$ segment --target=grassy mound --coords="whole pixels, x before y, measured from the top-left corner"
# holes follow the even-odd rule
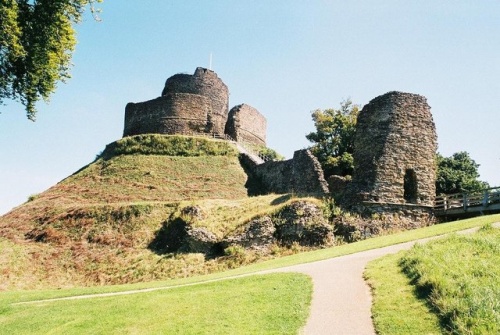
[[[141,135],[122,139],[107,146],[103,153],[92,163],[39,195],[30,197],[29,201],[0,218],[0,243],[3,253],[0,262],[1,288],[82,285],[105,283],[132,282],[140,280],[164,278],[170,275],[174,277],[215,270],[219,265],[206,265],[203,257],[190,255],[178,255],[183,261],[177,263],[175,257],[160,259],[146,247],[160,226],[178,207],[180,202],[204,199],[247,199],[247,191],[245,185],[247,177],[239,162],[237,150],[228,142],[196,137]],[[186,269],[176,263],[201,264],[205,266]]]
[[[214,140],[203,137],[193,137],[170,135],[147,134],[128,137],[119,140],[108,145],[100,156],[106,160],[119,155],[160,155],[186,157],[207,156],[238,156],[237,150],[227,141]]]
[[[238,263],[256,261],[257,256],[235,262],[230,256],[217,259],[206,259],[205,255],[192,253],[160,254],[150,249],[150,244],[167,221],[178,214],[185,206],[197,206],[207,213],[207,219],[202,224],[216,234],[223,235],[256,216],[276,210],[283,202],[275,195],[249,199],[245,186],[247,176],[240,164],[236,148],[228,142],[200,137],[141,135],[125,138],[111,144],[90,164],[39,195],[30,197],[29,201],[0,218],[0,290],[35,288],[80,286],[126,283],[184,277],[223,270]]]
[[[224,270],[270,257],[257,254],[233,255],[209,259],[202,253],[159,253],[149,246],[167,221],[174,217],[187,205],[198,206],[208,213],[207,219],[198,223],[218,234],[224,235],[233,231],[254,217],[275,212],[294,199],[277,195],[272,195],[234,200],[199,200],[175,202],[148,202],[129,204],[103,204],[54,208],[46,212],[31,213],[30,220],[16,220],[18,213],[23,207],[1,218],[0,246],[2,253],[0,260],[0,290],[82,286],[131,283],[172,278],[181,278]]]
[[[183,138],[178,136],[142,135],[134,137],[126,138],[109,145],[102,155],[92,163],[39,195],[30,197],[29,201],[1,219],[9,222],[1,224],[0,226],[18,225],[22,222],[40,221],[40,217],[58,215],[70,208],[104,204],[127,204],[141,202],[173,202],[188,200],[212,198],[229,199],[245,198],[248,194],[245,185],[247,177],[239,163],[237,151],[229,143],[202,138]]]

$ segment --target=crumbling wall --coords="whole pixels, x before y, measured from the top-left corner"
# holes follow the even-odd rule
[[[295,152],[292,159],[283,161],[270,161],[259,165],[255,165],[251,168],[253,177],[258,178],[266,193],[272,193],[281,194],[286,193],[309,194],[324,194],[328,193],[328,186],[326,181],[323,176],[323,172],[319,163],[314,155],[311,154],[309,150],[300,150]]]
[[[415,204],[432,207],[435,195],[435,157],[437,146],[437,138],[435,128],[430,109],[425,97],[415,94],[396,92],[390,92],[373,99],[363,108],[358,117],[354,147],[354,170],[352,181],[348,187],[344,201],[347,205],[351,205],[362,202],[372,202],[402,204]]]
[[[207,132],[207,118],[211,110],[210,102],[208,98],[199,95],[179,93],[170,93],[155,99],[139,103],[128,103],[125,109],[125,121],[124,136],[130,136],[149,133],[172,134],[183,134],[202,133]]]
[[[232,108],[229,112],[227,123],[225,129],[225,133],[238,142],[245,142],[265,146],[266,144],[266,135],[267,121],[263,115],[256,109],[246,104],[241,104]]]
[[[195,132],[202,133],[213,133],[223,136],[228,114],[229,92],[227,87],[214,71],[198,67],[193,75],[185,74],[177,74],[167,79],[161,97],[144,102],[127,104],[125,114],[124,136],[148,133],[173,134],[191,134]]]
[[[272,193],[281,194],[293,192],[293,159],[280,161],[268,161],[255,167],[255,174],[260,180],[261,184],[265,190],[265,193]]]

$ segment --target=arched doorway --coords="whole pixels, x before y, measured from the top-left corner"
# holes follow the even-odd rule
[[[404,180],[404,198],[405,202],[410,203],[417,203],[418,196],[418,192],[417,179],[415,171],[412,169],[407,169],[405,173]]]

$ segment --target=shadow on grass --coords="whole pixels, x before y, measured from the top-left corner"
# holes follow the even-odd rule
[[[432,303],[431,296],[434,289],[433,285],[429,283],[420,283],[420,276],[412,271],[408,266],[408,263],[406,263],[401,259],[398,263],[402,273],[408,278],[410,284],[413,288],[413,293],[418,300],[423,301],[425,305],[431,313],[435,314],[438,318],[439,322],[439,326],[443,329],[447,330],[451,329],[452,321],[452,315],[443,315],[436,306]]]
[[[288,201],[292,198],[292,195],[290,194],[286,194],[274,199],[271,203],[271,205],[278,205],[284,203]]]
[[[155,236],[153,240],[148,244],[148,249],[155,253],[159,255],[163,255],[174,252],[178,252],[182,245],[187,234],[187,227],[185,222],[180,218],[176,218],[172,221],[168,220],[163,223],[161,228],[155,232]]]

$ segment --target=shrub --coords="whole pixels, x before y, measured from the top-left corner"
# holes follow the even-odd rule
[[[30,202],[35,200],[40,196],[37,194],[32,194],[31,196],[30,194],[27,200],[27,202]]]

